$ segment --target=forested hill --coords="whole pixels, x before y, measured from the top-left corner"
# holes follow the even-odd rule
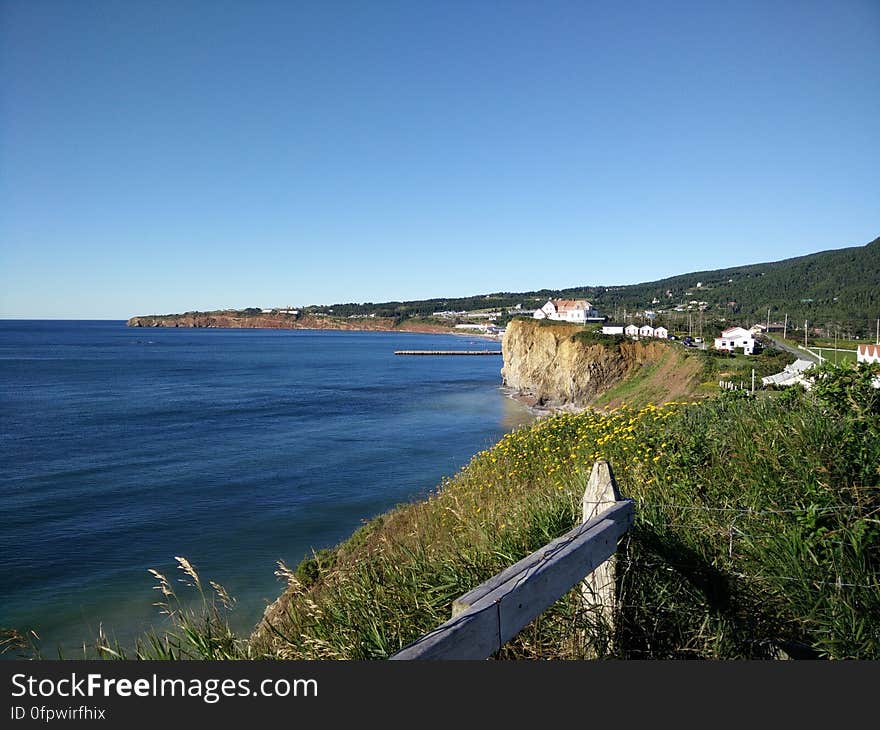
[[[342,304],[306,308],[345,316],[373,313],[377,316],[398,317],[431,316],[434,312],[510,308],[518,304],[527,311],[535,308],[551,297],[587,297],[602,313],[612,317],[626,310],[631,313],[648,309],[673,310],[692,301],[705,302],[706,314],[749,323],[766,321],[769,307],[771,319],[781,321],[787,313],[791,321],[801,324],[807,319],[811,326],[824,327],[838,325],[856,336],[873,335],[876,318],[880,316],[880,237],[865,245],[827,251],[779,261],[683,274],[653,282],[607,287],[587,286],[555,290],[546,289],[528,292],[501,292],[469,297],[401,302]]]
[[[345,320],[348,328],[357,327],[350,319],[359,320],[365,329],[388,319],[387,327],[400,327],[408,320],[416,320],[426,327],[435,324],[449,327],[455,318],[435,318],[439,312],[500,312],[499,325],[520,313],[528,315],[550,298],[588,298],[603,315],[619,321],[625,310],[631,322],[648,310],[655,310],[660,322],[680,322],[689,315],[678,312],[704,312],[706,321],[714,321],[717,326],[732,322],[749,326],[767,320],[782,322],[786,314],[792,327],[799,330],[807,320],[811,329],[837,331],[850,338],[873,338],[880,311],[880,237],[865,245],[832,250],[779,261],[683,274],[652,282],[615,286],[584,286],[557,290],[547,289],[524,292],[499,292],[463,297],[403,301],[352,303],[304,306],[296,317],[296,326],[308,326],[317,317],[323,317],[323,327]],[[252,317],[261,315],[261,308],[256,307],[236,312],[190,313],[166,317],[230,314]]]
[[[834,323],[852,329],[873,331],[874,322],[880,314],[880,237],[866,245],[826,251],[780,261],[685,274],[654,282],[611,288],[602,292],[601,299],[607,311],[612,302],[615,307],[636,307],[659,298],[658,309],[673,302],[698,300],[706,302],[711,312],[729,311],[744,320],[765,321],[769,307],[771,319],[780,319],[786,314],[794,321],[810,320],[811,325],[823,326]]]

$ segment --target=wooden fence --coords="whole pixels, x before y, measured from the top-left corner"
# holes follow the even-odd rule
[[[614,604],[615,574],[614,558],[618,540],[631,526],[634,515],[633,502],[620,496],[610,465],[604,461],[595,462],[583,500],[583,523],[460,597],[453,603],[451,619],[389,658],[393,660],[433,659],[487,659],[533,620],[580,582],[583,599],[610,619]]]

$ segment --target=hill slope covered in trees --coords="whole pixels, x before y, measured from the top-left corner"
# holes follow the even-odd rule
[[[523,310],[532,310],[551,297],[571,298],[586,297],[607,316],[650,308],[671,309],[691,301],[706,301],[706,315],[732,318],[745,322],[764,322],[769,308],[771,319],[780,321],[788,313],[790,321],[800,325],[807,319],[812,327],[838,326],[855,338],[873,335],[875,322],[880,313],[880,237],[865,245],[825,251],[785,260],[683,274],[651,282],[607,287],[587,286],[555,290],[545,289],[527,292],[501,292],[467,297],[400,302],[336,304],[305,309],[343,316],[374,313],[378,316],[402,318],[431,316],[434,312],[447,310],[504,309],[521,305]]]

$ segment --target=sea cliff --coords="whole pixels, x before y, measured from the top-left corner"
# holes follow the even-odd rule
[[[502,341],[503,365],[501,372],[504,385],[528,405],[552,408],[578,408],[590,405],[616,405],[625,400],[632,402],[664,402],[691,394],[698,383],[700,364],[684,355],[681,348],[662,340],[634,341],[602,336],[585,330],[583,326],[558,322],[514,320],[508,324]]]

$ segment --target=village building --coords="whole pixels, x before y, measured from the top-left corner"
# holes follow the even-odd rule
[[[639,334],[639,328],[636,324],[631,324],[626,327],[624,331],[625,335],[634,339],[638,338]]]
[[[602,334],[609,335],[624,335],[625,331],[625,327],[621,324],[606,324],[602,326]]]
[[[598,312],[588,300],[578,300],[552,299],[533,313],[533,318],[538,319],[545,319],[570,322],[583,324],[589,321],[594,321],[601,318]]]
[[[654,329],[654,337],[658,338],[667,339],[669,335],[668,329],[662,326],[659,326]]]
[[[474,331],[487,332],[490,327],[494,327],[493,325],[481,324],[456,324],[454,329],[465,330],[470,330]]]
[[[764,324],[756,324],[751,327],[750,330],[753,334],[762,334],[772,332],[783,332],[786,326],[782,323],[775,322],[768,325]]]
[[[857,351],[857,363],[871,363],[880,364],[880,345],[863,344],[858,346]]]
[[[745,355],[750,355],[755,354],[760,348],[751,331],[739,326],[726,329],[722,332],[720,337],[715,338],[714,343],[714,349],[719,350],[728,350],[732,352],[736,349],[742,349]]]
[[[798,359],[793,363],[785,366],[782,372],[773,375],[762,377],[762,383],[765,387],[769,385],[781,387],[785,387],[798,384],[802,385],[809,390],[811,386],[811,381],[803,374],[815,365],[814,361],[802,359]]]
[[[638,330],[639,337],[645,337],[643,338],[651,337],[655,337],[655,328],[650,325],[644,325]]]

